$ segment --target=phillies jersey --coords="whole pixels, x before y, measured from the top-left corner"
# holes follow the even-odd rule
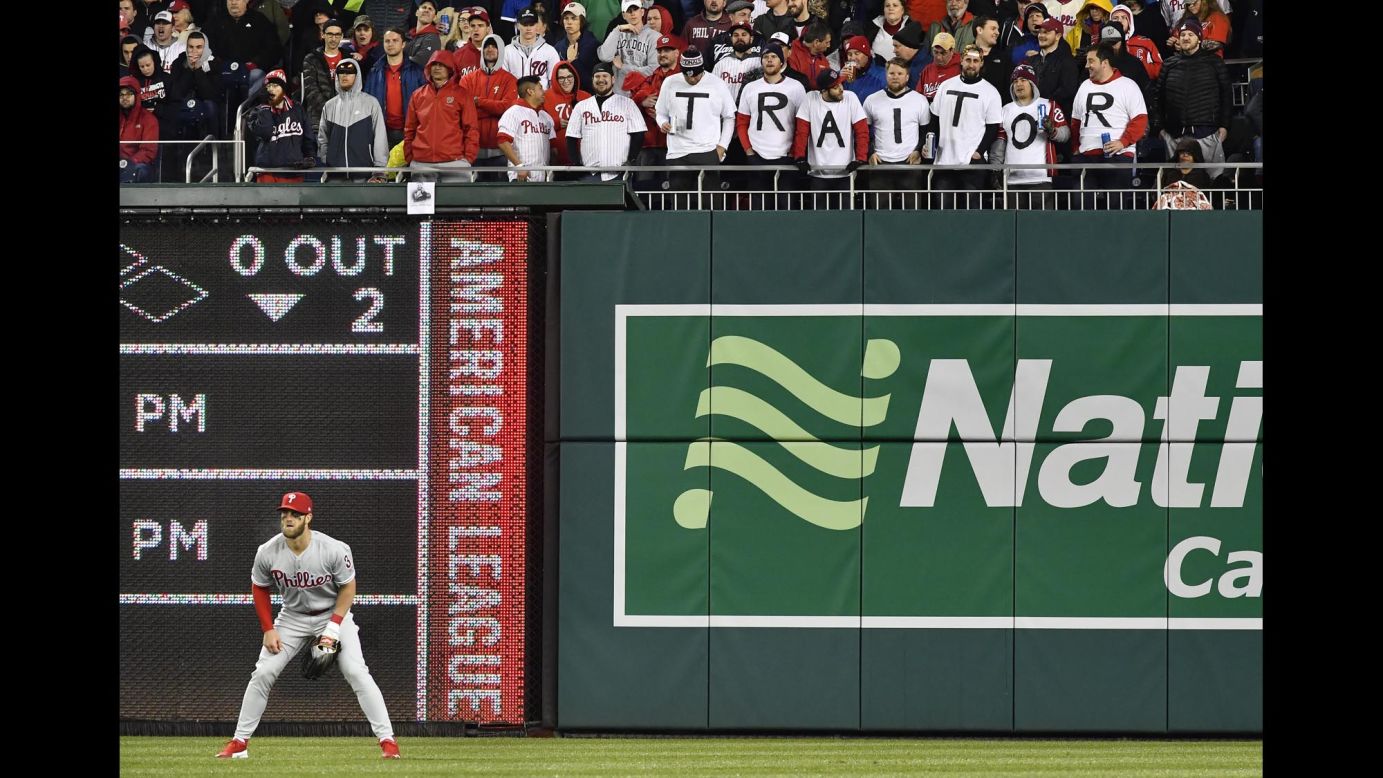
[[[788,156],[793,144],[796,116],[800,106],[806,97],[806,92],[800,82],[792,78],[783,77],[777,84],[770,84],[761,78],[744,85],[739,97],[737,114],[747,117],[748,124],[747,134],[751,148],[757,156],[766,159],[776,159]]]
[[[664,79],[656,104],[655,115],[658,125],[669,123],[672,129],[667,135],[667,159],[673,159],[692,154],[713,151],[718,145],[728,149],[734,129],[734,117],[736,106],[725,83],[711,73],[704,73],[695,86],[689,85],[684,74],[679,72]]]
[[[723,58],[716,62],[713,71],[713,75],[721,79],[729,89],[732,99],[738,100],[744,85],[762,76],[762,61],[760,56],[752,55],[739,59],[732,55]]]
[[[1139,137],[1146,126],[1147,109],[1141,91],[1131,79],[1118,75],[1101,85],[1090,79],[1082,82],[1074,98],[1072,119],[1079,123],[1078,152],[1099,151],[1103,145],[1102,134],[1108,133],[1111,140],[1119,140],[1131,124],[1135,124]],[[1132,156],[1135,152],[1133,144],[1141,138],[1135,137],[1126,142],[1127,147],[1119,156]]]
[[[1066,118],[1060,106],[1053,100],[1037,97],[1024,106],[1020,105],[1015,100],[1002,107],[1002,121],[999,138],[1006,142],[1004,163],[1009,164],[1038,164],[1055,162],[1055,147],[1048,140],[1042,128],[1044,118],[1050,117],[1056,126],[1066,125]],[[1020,169],[1009,171],[1008,182],[1017,185],[1042,183],[1052,180],[1048,169]]]
[[[965,83],[960,76],[941,82],[929,111],[938,119],[938,157],[933,164],[946,165],[967,165],[971,163],[973,152],[986,150],[978,149],[988,124],[1000,124],[1002,101],[996,89],[987,81],[981,78],[974,83]]]
[[[885,163],[905,162],[909,156],[920,147],[921,128],[930,122],[930,103],[921,93],[905,88],[901,95],[893,95],[885,89],[872,94],[863,102],[863,108],[871,124],[874,150]]]
[[[276,589],[283,599],[283,608],[301,614],[308,614],[334,607],[340,588],[355,578],[351,549],[348,545],[318,531],[312,531],[309,544],[301,555],[296,554],[287,546],[287,539],[280,533],[257,548],[252,568],[252,582],[255,586]]]
[[[516,104],[505,111],[498,123],[498,141],[513,143],[523,165],[549,165],[551,140],[556,137],[554,121],[551,116],[541,109],[535,109],[526,104]],[[529,171],[529,181],[546,181],[549,174],[545,171]],[[509,180],[516,180],[517,173],[510,171]],[[511,161],[509,167],[514,167]]]
[[[573,109],[566,136],[579,139],[582,163],[587,166],[620,166],[628,160],[631,133],[647,131],[647,127],[642,111],[633,100],[623,95],[612,94],[602,102],[593,96],[579,102]],[[619,177],[619,173],[604,173],[601,179],[610,180]]]
[[[819,91],[814,91],[806,96],[798,111],[799,133],[804,122],[809,133],[805,138],[808,163],[814,168],[844,168],[852,161],[865,156],[857,146],[854,125],[858,122],[867,122],[867,117],[858,97],[854,93],[845,91],[840,102],[826,102]],[[829,173],[817,173],[813,170],[813,175],[828,178],[838,178],[847,175],[844,171]]]

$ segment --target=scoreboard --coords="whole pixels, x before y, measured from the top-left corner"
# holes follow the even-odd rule
[[[121,719],[234,721],[261,642],[250,593],[250,567],[256,548],[278,533],[277,501],[284,491],[304,490],[315,501],[313,528],[351,545],[359,572],[355,611],[366,659],[395,720],[521,723],[524,719],[525,483],[528,225],[525,221],[378,219],[225,219],[124,223],[119,248],[119,328]],[[358,702],[340,674],[309,683],[290,670],[279,679],[265,721],[360,720]]]

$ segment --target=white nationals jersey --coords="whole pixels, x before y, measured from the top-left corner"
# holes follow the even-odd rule
[[[556,135],[554,122],[551,116],[541,109],[536,110],[526,105],[513,105],[501,116],[497,129],[502,141],[504,136],[510,137],[523,165],[548,165],[550,158],[550,142]],[[545,171],[530,171],[529,181],[545,181],[549,174]],[[515,180],[516,172],[509,172],[509,180]]]
[[[967,85],[959,76],[942,82],[930,107],[931,112],[938,120],[938,159],[933,163],[943,165],[966,165],[971,163],[973,153],[978,150],[988,124],[1000,124],[1002,119],[1001,109],[1002,101],[996,89],[984,79]]]
[[[561,59],[556,50],[549,44],[545,42],[536,45],[528,55],[523,52],[516,40],[504,48],[502,67],[517,78],[531,75],[539,78],[544,90],[549,89],[552,73]]]
[[[711,74],[705,72],[695,86],[689,85],[684,74],[679,72],[668,77],[663,81],[656,104],[655,115],[658,124],[671,123],[672,131],[667,134],[667,159],[673,159],[692,154],[713,151],[718,145],[728,149],[734,129],[735,104],[725,83]]]
[[[713,75],[721,79],[727,85],[733,100],[738,100],[744,85],[762,76],[762,60],[758,55],[747,56],[743,59],[738,59],[732,55],[721,58],[714,66]]]
[[[757,156],[764,159],[778,159],[789,155],[793,141],[797,111],[806,97],[805,89],[797,79],[783,77],[778,84],[770,84],[761,78],[747,83],[740,94],[737,112],[748,117],[748,135],[751,147]]]
[[[282,595],[284,609],[302,614],[312,613],[334,607],[340,588],[356,576],[350,546],[319,531],[312,531],[310,542],[300,557],[287,547],[287,539],[280,533],[257,549],[252,568],[252,583],[257,586],[275,589]]]
[[[1092,78],[1082,82],[1073,101],[1073,119],[1080,123],[1079,153],[1099,149],[1103,146],[1102,133],[1108,133],[1111,141],[1118,140],[1135,117],[1148,114],[1144,99],[1139,87],[1129,78],[1118,76],[1103,84],[1096,84]],[[1135,152],[1131,147],[1121,154],[1131,155]]]
[[[921,127],[930,122],[930,109],[928,100],[921,94],[910,88],[906,88],[901,96],[893,96],[885,89],[871,94],[862,104],[871,124],[874,150],[883,162],[903,162],[920,147]]]
[[[579,139],[582,163],[587,166],[621,166],[629,159],[630,133],[647,131],[647,127],[642,110],[631,98],[613,93],[601,103],[593,96],[579,102],[573,109],[565,137]],[[619,173],[602,174],[603,180],[613,180]]]
[[[806,142],[808,163],[814,168],[843,168],[857,158],[853,125],[859,121],[868,121],[860,100],[853,92],[845,91],[840,102],[826,102],[818,90],[808,94],[799,108],[797,118],[808,123],[810,133]],[[823,177],[843,177],[845,172],[824,174],[815,174]]]
[[[1057,126],[1065,123],[1065,117],[1059,105],[1053,100],[1039,98],[1022,107],[1015,100],[1003,106],[1000,137],[1006,141],[1004,163],[1009,164],[1039,164],[1053,162],[1048,153],[1049,141],[1042,129],[1043,119],[1049,115]],[[1048,169],[1009,170],[1008,179],[1009,184],[1030,184],[1051,181]]]

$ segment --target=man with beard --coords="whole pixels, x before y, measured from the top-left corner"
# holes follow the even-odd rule
[[[752,21],[752,15],[753,3],[748,0],[732,0],[727,7],[727,14],[731,20],[730,30],[736,24],[742,24],[749,25],[751,32],[751,41],[749,53],[754,56],[759,56],[765,38],[753,32]],[[723,57],[730,56],[733,50],[729,28],[710,39],[709,62],[712,66]]]
[[[924,69],[915,85],[915,90],[928,99],[929,103],[933,103],[939,86],[947,80],[959,75],[961,67],[960,58],[955,51],[955,40],[950,33],[939,33],[933,38],[931,47],[933,59]]]
[[[275,681],[298,652],[321,645],[339,651],[337,666],[354,691],[380,745],[383,758],[400,759],[385,701],[363,658],[358,629],[351,611],[357,591],[357,570],[350,546],[313,528],[313,500],[303,492],[284,493],[279,508],[281,532],[257,548],[251,570],[252,594],[263,645],[244,696],[234,737],[216,757],[221,758],[248,758],[247,742],[258,726]],[[272,616],[271,595],[276,588],[283,602],[276,619]]]
[[[862,105],[871,125],[873,150],[868,159],[870,165],[901,166],[896,169],[879,169],[868,171],[866,179],[869,188],[879,190],[897,190],[914,191],[922,188],[922,174],[915,166],[922,160],[921,150],[925,137],[924,128],[931,123],[930,106],[925,97],[909,87],[908,65],[899,58],[893,58],[886,67],[886,88],[869,96]]]
[[[797,111],[807,95],[799,81],[785,76],[786,56],[780,43],[772,42],[765,45],[762,56],[763,77],[745,85],[739,96],[736,119],[736,135],[746,155],[746,163],[750,165],[783,165],[792,163],[792,149],[795,136]],[[774,171],[760,171],[748,173],[748,189],[755,191],[765,191],[773,188]],[[794,173],[779,172],[779,191],[799,189],[798,176]]]
[[[429,81],[417,90],[410,99],[405,122],[404,157],[414,172],[410,173],[411,180],[471,182],[473,176],[468,170],[477,159],[480,143],[476,106],[472,94],[452,78],[452,59],[446,51],[435,51],[428,64],[427,73]]]
[[[792,20],[792,31],[791,40],[795,41],[800,38],[807,25],[816,18],[812,14],[807,0],[787,0],[788,13]]]
[[[566,147],[572,165],[597,167],[634,165],[647,130],[643,112],[631,98],[615,93],[613,67],[610,63],[599,63],[593,70],[593,82],[594,94],[574,107],[566,135]],[[619,177],[619,173],[593,174],[582,177],[586,180],[612,180]]]
[[[157,157],[159,128],[157,119],[143,107],[138,98],[139,84],[132,76],[126,75],[120,79],[118,91],[120,112],[119,147],[119,183],[145,183],[154,179],[154,163]]]
[[[946,0],[946,14],[931,24],[928,30],[928,37],[934,39],[936,35],[943,32],[953,36],[956,49],[962,50],[974,41],[974,33],[971,23],[975,17],[967,9],[967,0]]]
[[[317,145],[314,128],[307,124],[307,116],[303,108],[287,96],[287,75],[282,69],[276,69],[266,74],[264,81],[265,102],[250,111],[247,122],[250,133],[261,141],[255,155],[255,165],[262,168],[313,168],[316,163]],[[302,183],[302,174],[259,173],[255,179],[256,183]]]
[[[622,4],[624,23],[617,26],[596,51],[600,61],[612,63],[615,70],[617,89],[623,94],[627,94],[622,85],[629,73],[651,74],[657,66],[656,47],[660,34],[644,24],[644,10],[639,0],[623,0]]]
[[[721,33],[727,31],[734,22],[725,11],[726,0],[705,0],[703,13],[692,17],[683,25],[682,38],[687,46],[696,48],[700,51],[710,51],[711,40]]]
[[[713,76],[707,77],[703,55],[695,48],[687,48],[680,57],[681,72],[667,77],[663,82],[655,109],[657,124],[668,137],[667,166],[702,166],[719,165],[724,160],[734,132],[736,106],[724,82]],[[676,191],[695,190],[700,173],[693,171],[669,172],[669,188]],[[719,174],[707,171],[702,180],[707,191],[720,190]]]
[[[1194,14],[1185,14],[1175,30],[1182,52],[1167,60],[1151,93],[1153,98],[1152,114],[1155,133],[1165,141],[1168,158],[1174,153],[1176,140],[1185,137],[1193,138],[1200,144],[1203,158],[1210,163],[1225,161],[1223,142],[1227,136],[1232,107],[1229,74],[1222,58],[1200,46],[1201,25]],[[1209,173],[1213,179],[1222,173],[1223,168],[1211,168]]]
[[[403,140],[405,119],[410,96],[427,81],[421,69],[403,55],[405,31],[397,27],[384,31],[381,44],[384,54],[366,76],[364,91],[375,98],[382,108],[388,145],[391,150]]]
[[[869,143],[869,131],[867,118],[858,97],[845,89],[842,74],[836,71],[826,71],[818,75],[818,90],[806,95],[798,111],[792,154],[800,171],[807,173],[812,191],[840,191],[849,189],[849,177],[867,158]],[[839,207],[842,203],[829,198],[824,201],[812,200],[815,206]]]
[[[982,78],[983,57],[973,44],[962,53],[960,75],[941,84],[929,108],[937,126],[939,154],[934,164],[956,166],[985,164],[985,157],[998,135],[1002,119],[1000,96],[991,84]],[[988,171],[938,170],[933,177],[934,188],[938,190],[978,191],[984,189],[989,177]],[[948,200],[943,195],[942,208]]]
[[[554,47],[546,41],[540,31],[540,18],[531,8],[522,10],[518,15],[518,39],[505,48],[503,61],[505,69],[514,75],[516,79],[531,75],[538,78],[542,89],[546,90],[550,83],[552,72],[561,59]]]
[[[1113,64],[1114,52],[1109,44],[1102,44],[1088,51],[1085,59],[1091,78],[1080,85],[1075,98],[1076,107],[1071,119],[1072,131],[1078,140],[1078,154],[1082,162],[1108,164],[1110,168],[1089,170],[1086,174],[1086,189],[1109,190],[1130,188],[1134,174],[1135,144],[1143,137],[1148,125],[1148,114],[1142,93],[1131,79],[1122,76]],[[1092,203],[1106,198],[1092,198]]]
[[[730,28],[732,50],[729,56],[723,57],[715,63],[713,74],[725,82],[737,104],[742,89],[745,84],[758,78],[762,72],[762,61],[761,56],[750,53],[753,32],[749,25],[737,23]]]
[[[1034,70],[1029,65],[1019,65],[1012,72],[1010,89],[1013,100],[1003,106],[1001,127],[998,138],[991,147],[990,160],[995,164],[1031,164],[1056,163],[1056,146],[1069,142],[1070,130],[1066,117],[1057,103],[1040,95]],[[1019,169],[1008,171],[1009,208],[1050,207],[1049,195],[1039,194],[1035,197],[1027,192],[1052,190],[1052,169]]]
[[[1114,52],[1113,66],[1123,75],[1133,80],[1145,97],[1145,102],[1149,97],[1150,80],[1142,61],[1127,51],[1124,45],[1125,41],[1124,30],[1121,23],[1110,21],[1101,26],[1099,43],[1109,44]],[[1089,75],[1085,73],[1082,81]]]

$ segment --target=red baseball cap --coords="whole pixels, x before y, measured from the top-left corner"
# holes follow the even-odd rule
[[[843,49],[847,52],[854,50],[858,50],[868,55],[872,51],[868,39],[860,35],[856,35],[847,39]]]
[[[300,492],[290,492],[283,495],[279,509],[281,510],[286,509],[294,511],[300,514],[308,514],[312,512],[313,506],[312,500],[307,494]]]
[[[655,46],[655,50],[669,48],[674,49],[680,52],[684,47],[680,39],[671,35],[664,34],[657,39]]]

